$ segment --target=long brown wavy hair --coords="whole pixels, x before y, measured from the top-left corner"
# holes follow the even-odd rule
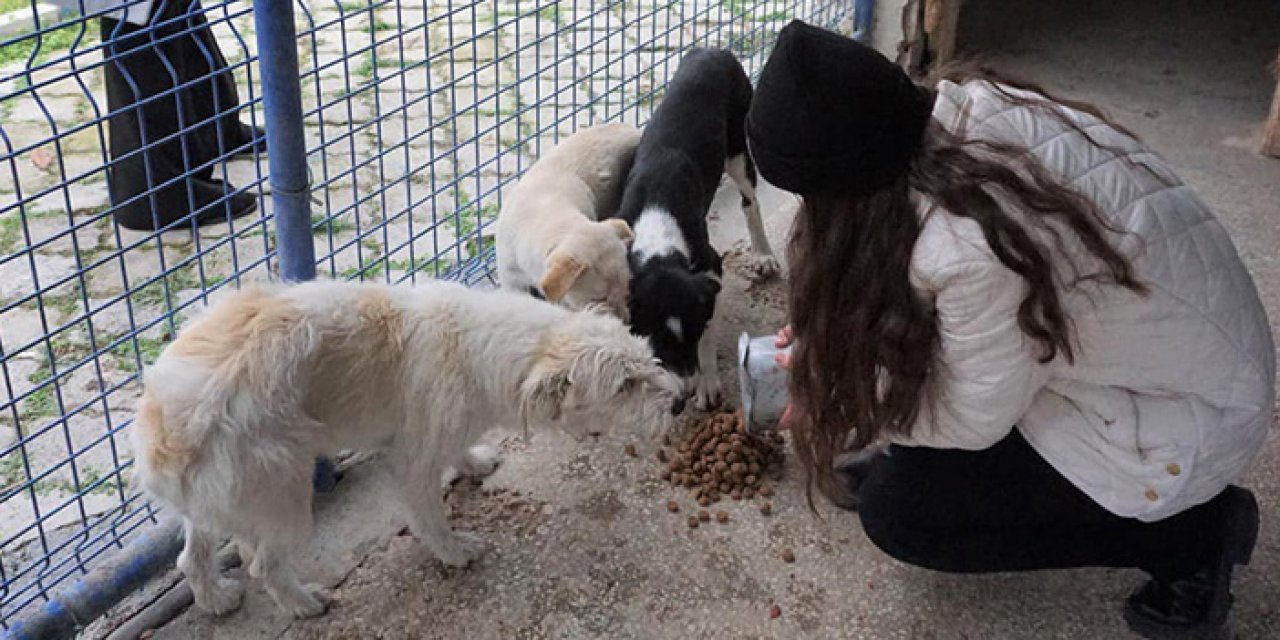
[[[1062,303],[1062,292],[1085,280],[1100,281],[1145,294],[1129,263],[1107,236],[1117,234],[1094,202],[1068,185],[1060,184],[1025,147],[992,141],[962,139],[931,120],[921,149],[904,176],[884,189],[848,198],[804,194],[788,248],[791,267],[790,307],[795,338],[790,386],[794,419],[792,430],[798,456],[807,473],[810,505],[814,486],[835,499],[847,498],[848,488],[833,481],[833,462],[839,453],[863,449],[887,434],[910,435],[922,412],[933,408],[940,330],[931,305],[913,290],[908,278],[913,249],[922,229],[918,193],[952,214],[977,221],[996,257],[1029,285],[1016,315],[1020,329],[1036,344],[1042,363],[1059,357],[1073,363],[1077,348],[1072,322]],[[1110,121],[1093,105],[1057,98],[1035,85],[1012,79],[980,66],[953,67],[935,76],[956,82],[983,80],[997,82],[996,89],[1012,104],[1031,107],[1084,135],[1091,144],[1109,149],[1066,116],[1059,104],[1095,116],[1128,136],[1133,134]],[[1097,261],[1095,271],[1084,274],[1079,265],[1056,258],[1064,247],[1063,231],[1072,234]],[[1005,87],[1029,91],[1031,95],[1009,92]],[[1014,210],[1026,213],[1011,215],[1000,202]]]

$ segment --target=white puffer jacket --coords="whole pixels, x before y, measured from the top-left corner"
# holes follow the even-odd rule
[[[1026,145],[1051,173],[1091,197],[1116,228],[1129,232],[1115,240],[1151,293],[1144,298],[1115,287],[1092,286],[1067,294],[1062,301],[1074,321],[1081,347],[1072,366],[1059,358],[1045,365],[1037,362],[1035,345],[1018,328],[1015,315],[1027,289],[1022,280],[997,260],[976,223],[921,202],[925,225],[913,253],[912,282],[936,307],[942,332],[940,394],[936,413],[922,417],[908,445],[979,450],[999,442],[1015,424],[1030,444],[1058,471],[1110,512],[1147,521],[1160,520],[1207,500],[1241,477],[1261,446],[1272,419],[1275,367],[1271,330],[1254,285],[1225,230],[1191,188],[1182,184],[1163,160],[1137,142],[1087,114],[1067,112],[1093,138],[1122,152],[1118,155],[1091,145],[1083,136],[1034,108],[1010,105],[988,83],[973,81],[960,85],[943,81],[933,115],[947,128],[968,137]],[[1085,266],[1095,265],[1077,243],[1066,249]],[[1166,185],[1132,162],[1140,162],[1166,179]]]

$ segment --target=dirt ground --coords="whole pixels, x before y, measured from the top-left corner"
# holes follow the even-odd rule
[[[865,539],[855,515],[821,506],[818,516],[808,511],[792,460],[772,502],[773,515],[761,515],[758,501],[720,503],[730,514],[729,524],[685,525],[694,503],[661,481],[652,443],[617,429],[592,442],[577,443],[555,433],[538,433],[528,442],[510,433],[496,433],[507,461],[482,487],[463,487],[453,497],[456,526],[482,532],[494,546],[476,567],[446,571],[417,546],[373,499],[376,489],[369,464],[355,467],[321,509],[316,542],[307,550],[306,571],[334,587],[335,602],[326,617],[292,622],[276,611],[260,588],[250,589],[244,609],[219,621],[192,609],[155,634],[154,638],[862,638],[1131,638],[1119,615],[1122,598],[1143,579],[1137,571],[1096,569],[982,576],[943,575],[906,566],[884,556]],[[1227,223],[1257,281],[1273,318],[1280,317],[1280,162],[1256,155],[1256,135],[1274,85],[1263,68],[1280,44],[1280,6],[1270,0],[1241,3],[1140,2],[1017,3],[973,0],[965,6],[960,45],[1060,91],[1099,103],[1170,159]],[[1280,446],[1274,429],[1246,483],[1259,495],[1264,526],[1252,565],[1238,572],[1232,638],[1280,638]],[[730,254],[718,343],[729,398],[737,398],[732,358],[738,332],[767,333],[785,322],[781,285],[748,287]],[[717,201],[713,235],[720,246],[741,248],[742,222],[727,187]],[[772,236],[779,252],[795,201],[770,189],[762,194]],[[667,513],[665,502],[679,500],[680,514]],[[795,563],[781,560],[782,549],[794,550]],[[625,444],[636,444],[639,457],[624,455]]]

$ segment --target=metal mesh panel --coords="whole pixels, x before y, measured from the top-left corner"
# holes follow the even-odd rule
[[[0,441],[0,622],[6,623],[155,519],[152,509],[129,484],[129,427],[139,388],[139,370],[154,359],[191,312],[246,281],[273,277],[277,253],[265,154],[251,137],[231,135],[240,125],[263,126],[255,41],[255,18],[249,2],[66,0],[68,9],[21,0],[0,0]],[[501,192],[558,139],[587,124],[615,120],[644,124],[683,52],[694,45],[735,50],[751,73],[757,72],[778,29],[794,16],[831,28],[852,18],[852,2],[652,2],[301,0],[294,2],[317,270],[323,275],[394,282],[440,276],[480,285],[490,280],[493,255],[491,224],[501,204]],[[116,223],[138,214],[161,231],[131,231]],[[115,20],[122,6],[142,15],[141,25]],[[248,200],[257,210],[234,219]]]

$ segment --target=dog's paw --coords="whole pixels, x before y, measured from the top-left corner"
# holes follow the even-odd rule
[[[781,269],[778,261],[776,257],[770,254],[760,254],[752,252],[747,255],[745,267],[750,278],[757,281],[762,281],[770,279],[778,275]]]
[[[281,604],[294,618],[309,618],[322,615],[327,609],[332,600],[332,593],[319,584],[307,584],[302,586],[299,594],[288,603]]]
[[[723,399],[722,385],[717,375],[699,374],[696,379],[694,395],[694,408],[700,411],[708,411],[720,405]]]
[[[493,474],[501,464],[502,460],[499,451],[494,447],[487,445],[478,445],[471,447],[467,452],[458,472],[464,476],[475,478],[484,478]]]
[[[197,604],[203,609],[215,616],[225,615],[238,609],[242,604],[244,589],[243,584],[237,580],[226,578],[219,578],[215,587],[205,592],[199,592],[195,593]]]
[[[454,532],[438,546],[437,555],[444,565],[454,567],[465,567],[477,560],[487,551],[488,545],[486,541],[478,536],[467,532]]]

